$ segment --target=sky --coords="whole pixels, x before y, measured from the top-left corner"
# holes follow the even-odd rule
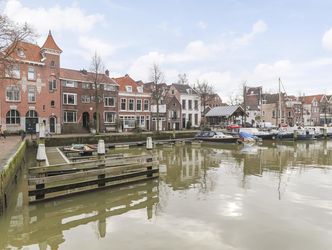
[[[248,86],[263,86],[263,90],[267,92],[278,91],[278,79],[280,78],[285,91],[290,95],[332,94],[332,0],[280,0],[276,1],[242,0],[166,0],[130,0],[69,1],[8,0],[0,2],[0,12],[8,16],[17,23],[29,23],[38,35],[36,41],[41,47],[50,29],[55,40],[63,52],[61,56],[61,67],[76,69],[90,69],[91,58],[96,51],[102,58],[105,66],[113,77],[129,74],[135,80],[149,81],[151,77],[151,68],[153,63],[157,63],[163,72],[167,83],[177,82],[179,74],[187,74],[190,83],[194,84],[197,80],[209,82],[224,101],[240,92],[244,83]]]

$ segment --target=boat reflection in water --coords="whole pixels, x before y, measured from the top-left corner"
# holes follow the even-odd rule
[[[277,142],[272,141],[250,147],[233,144],[201,145],[203,146],[178,144],[168,147],[161,146],[154,149],[164,170],[159,179],[116,188],[112,188],[28,206],[27,196],[23,190],[27,190],[27,185],[23,180],[9,211],[0,218],[0,248],[65,249],[198,249],[305,249],[329,249],[332,244],[331,234],[332,194],[332,141],[303,141],[299,142],[287,141]],[[139,154],[145,152],[145,148],[117,149],[117,153]]]

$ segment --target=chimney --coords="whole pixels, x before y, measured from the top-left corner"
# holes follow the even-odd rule
[[[85,75],[87,75],[87,70],[85,69],[83,69],[79,71],[81,72],[81,73]]]
[[[129,77],[129,75],[127,74],[125,74],[125,77]]]
[[[107,68],[105,71],[105,75],[109,77],[109,70]]]

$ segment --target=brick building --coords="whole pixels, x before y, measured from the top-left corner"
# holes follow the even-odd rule
[[[144,88],[144,84],[140,82],[137,82],[131,78],[127,73],[124,77],[112,78],[119,86],[118,99],[118,115],[123,132],[132,130],[137,127],[138,127],[144,130],[150,130],[151,118],[151,94],[148,90]]]
[[[109,77],[109,72],[107,71],[103,74],[98,74],[97,81],[97,94],[96,91],[94,82],[95,74],[84,70],[77,70],[60,68],[60,77],[62,89],[62,125],[64,133],[74,133],[87,132],[91,129],[96,129],[96,120],[97,116],[96,109],[96,102],[98,102],[99,124],[99,131],[116,131],[116,124],[118,105],[117,97],[119,85],[115,81]]]
[[[41,48],[36,44],[25,42],[20,42],[11,56],[12,66],[4,72],[4,77],[1,81],[0,96],[0,112],[1,118],[0,123],[5,131],[15,131],[24,130],[29,133],[34,133],[36,130],[36,123],[46,123],[46,129],[51,133],[61,133],[61,88],[59,83],[60,67],[60,56],[62,51],[55,42],[52,35],[50,31],[46,40]]]

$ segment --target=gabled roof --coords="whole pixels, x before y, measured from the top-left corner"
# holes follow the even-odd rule
[[[311,104],[315,99],[318,102],[320,102],[322,99],[324,95],[322,94],[317,95],[303,96],[302,96],[299,98],[302,103],[307,104]]]
[[[234,105],[232,106],[225,106],[215,107],[210,110],[205,116],[208,117],[222,117],[220,116],[227,117],[232,116],[234,113],[239,112],[243,114],[245,114],[244,110],[243,109],[240,105]]]
[[[30,42],[26,42],[20,41],[16,46],[16,50],[11,53],[10,57],[17,60],[23,60],[35,62],[39,62],[40,64],[42,57],[41,52],[41,48],[36,44],[28,43]],[[24,56],[22,57],[18,55],[18,51],[21,50],[24,54]]]
[[[125,76],[121,77],[113,78],[113,79],[119,86],[119,91],[122,92],[126,92],[126,86],[130,86],[132,87],[132,91],[133,93],[137,93],[137,87],[142,86],[143,88],[144,93],[148,92],[144,89],[144,84],[141,84],[132,79],[127,73]]]
[[[188,85],[186,84],[181,84],[173,83],[172,86],[173,86],[182,94],[188,94],[187,89],[191,89],[193,93],[197,94],[196,93],[196,91]]]
[[[44,44],[41,48],[44,49],[50,49],[58,51],[61,53],[62,51],[58,46],[54,40],[52,35],[51,32],[50,30],[47,38]]]
[[[93,72],[89,72],[82,70],[76,70],[70,69],[60,68],[60,78],[62,79],[73,80],[83,82],[92,82],[94,77],[94,73]],[[101,83],[106,83],[116,85],[118,85],[113,79],[109,77],[105,74],[98,74],[98,81]]]

